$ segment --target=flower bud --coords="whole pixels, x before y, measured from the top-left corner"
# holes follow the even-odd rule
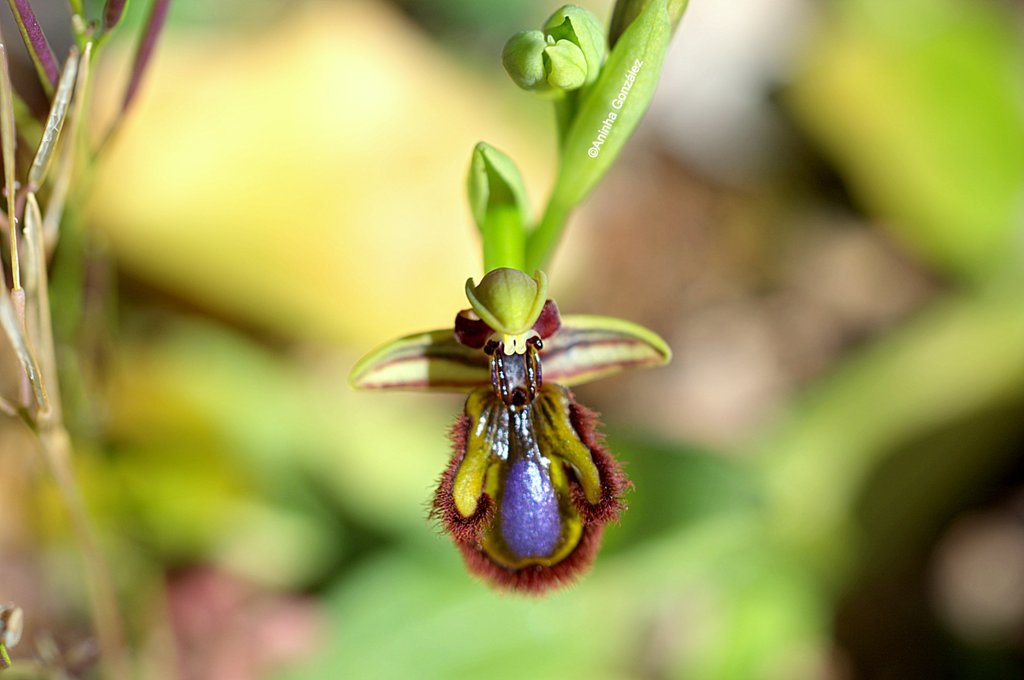
[[[587,64],[583,53],[578,46],[567,40],[556,40],[548,38],[549,45],[544,52],[549,66],[548,75],[548,82],[552,87],[562,90],[574,90],[585,84],[587,76]]]
[[[583,84],[590,84],[598,77],[605,57],[606,43],[605,31],[596,16],[585,8],[567,5],[559,9],[549,18],[544,27],[545,34],[559,43],[567,41],[576,46],[583,58],[585,76]]]
[[[548,19],[543,30],[524,31],[513,36],[505,46],[502,57],[503,65],[516,84],[524,89],[537,92],[554,92],[575,90],[594,81],[599,75],[605,54],[605,35],[600,23],[593,14],[583,8],[567,5],[557,11]]]
[[[505,209],[512,209],[519,218],[520,226],[525,220],[526,196],[524,183],[515,162],[501,151],[481,141],[474,148],[467,177],[467,193],[472,215],[479,229],[483,231],[490,211]]]
[[[502,64],[512,79],[520,88],[531,91],[546,91],[550,89],[547,79],[547,70],[544,63],[544,53],[548,45],[544,34],[538,30],[520,32],[511,37],[506,44],[502,54]]]

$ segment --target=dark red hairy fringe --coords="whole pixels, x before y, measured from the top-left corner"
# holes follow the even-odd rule
[[[466,542],[476,544],[479,540],[482,529],[488,525],[494,512],[494,505],[489,495],[485,493],[480,497],[476,511],[468,519],[461,516],[454,502],[454,481],[467,447],[471,418],[463,413],[451,427],[449,434],[453,447],[453,455],[447,467],[441,476],[433,501],[430,517],[441,521],[446,531],[460,544]]]
[[[622,469],[620,463],[603,445],[604,435],[597,430],[600,423],[598,413],[578,403],[570,390],[570,421],[582,441],[589,449],[598,471],[602,486],[599,504],[593,505],[588,502],[579,484],[572,484],[572,499],[586,523],[600,523],[617,522],[626,506],[622,497],[625,492],[632,489],[633,485]]]
[[[462,553],[468,570],[473,574],[494,586],[503,589],[533,595],[541,595],[550,590],[569,585],[589,569],[599,549],[604,528],[603,524],[584,525],[580,543],[567,557],[557,564],[549,567],[536,565],[516,570],[508,569],[495,563],[472,543],[457,542],[458,547]]]
[[[597,429],[599,422],[597,413],[577,403],[570,391],[570,421],[582,441],[590,450],[602,484],[600,501],[595,505],[590,504],[578,483],[571,481],[571,498],[583,521],[583,532],[576,548],[562,561],[550,567],[534,566],[513,570],[495,563],[478,547],[482,530],[490,523],[494,513],[494,502],[486,493],[481,496],[477,510],[470,518],[463,518],[455,507],[453,494],[454,480],[465,453],[472,420],[463,413],[449,431],[455,453],[442,476],[434,498],[430,516],[441,521],[463,555],[468,571],[498,588],[539,596],[552,589],[569,585],[589,569],[599,549],[605,524],[618,520],[625,507],[621,494],[633,487],[618,462],[602,445],[603,436]]]

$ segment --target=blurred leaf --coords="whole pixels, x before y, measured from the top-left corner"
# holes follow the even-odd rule
[[[118,456],[111,469],[97,470],[93,483],[99,487],[98,493],[109,496],[115,488],[123,490],[123,494],[107,512],[119,514],[109,518],[123,527],[123,531],[171,563],[201,559],[211,552],[220,537],[238,529],[229,516],[232,507],[257,491],[237,464],[224,456],[216,441],[198,441],[190,432],[182,431],[178,437],[161,445],[154,441],[126,441],[119,447]]]
[[[175,87],[144,88],[129,121],[99,167],[89,212],[123,268],[131,275],[194,303],[285,337],[361,343],[364,350],[381,339],[445,325],[465,303],[461,285],[479,266],[479,251],[463,197],[466,162],[460,152],[484,137],[502,148],[515,148],[520,169],[546,182],[551,173],[527,138],[519,108],[508,106],[497,85],[462,71],[390,8],[380,3],[326,4],[290,7],[271,27],[244,34],[167,32],[150,76]],[[414,112],[431,111],[430,125]]]
[[[205,442],[209,455],[224,458],[244,470],[244,478],[267,496],[292,498],[314,478],[355,519],[388,532],[427,529],[425,504],[431,487],[449,455],[445,433],[461,402],[438,396],[355,393],[346,383],[343,365],[325,357],[306,367],[281,357],[232,332],[209,325],[177,321],[165,328],[159,341],[129,344],[121,349],[116,390],[111,403],[111,436],[139,447],[166,447],[165,442]]]
[[[980,406],[978,412],[949,420],[902,446],[878,465],[864,484],[855,507],[856,519],[863,532],[863,552],[872,556],[862,567],[871,574],[888,573],[905,573],[908,564],[921,563],[934,548],[935,539],[955,513],[974,503],[1002,479],[1015,464],[1020,451],[1015,449],[1020,437],[1020,415],[1024,410],[1024,394],[1007,400],[993,399],[991,404]]]
[[[778,430],[758,444],[773,509],[774,529],[804,553],[807,562],[838,577],[840,568],[851,565],[849,533],[854,501],[872,470],[903,445],[937,430],[950,422],[966,418],[1020,394],[1024,387],[1024,311],[1024,289],[1006,286],[981,297],[954,297],[937,304],[901,329],[855,356],[797,404]],[[991,458],[967,447],[956,454],[978,465],[990,465]]]
[[[613,428],[609,433],[607,446],[624,464],[627,474],[636,487],[626,497],[628,511],[622,516],[622,529],[610,532],[609,546],[616,550],[625,545],[631,545],[701,522],[718,515],[748,514],[762,511],[764,500],[752,467],[720,453],[713,453],[672,443],[652,441],[640,434],[619,434]]]
[[[799,117],[825,147],[863,204],[913,250],[950,273],[977,281],[999,271],[1020,272],[1024,267],[1021,236],[1024,219],[1024,93],[1024,51],[1018,22],[1009,3],[952,0],[913,0],[893,3],[882,0],[841,0],[803,57],[803,68],[793,84],[789,100]]]
[[[702,520],[688,530],[673,532],[612,558],[600,558],[593,572],[577,586],[541,599],[507,596],[489,591],[466,575],[454,549],[438,540],[430,551],[395,551],[368,562],[349,576],[328,598],[334,628],[325,652],[312,661],[279,677],[294,680],[328,677],[402,677],[459,679],[588,678],[676,677],[691,680],[720,680],[759,677],[809,678],[813,672],[780,672],[802,667],[797,662],[820,657],[826,626],[818,593],[799,571],[760,542],[752,515]]]

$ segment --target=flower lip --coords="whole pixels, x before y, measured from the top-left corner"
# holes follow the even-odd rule
[[[626,507],[623,496],[632,486],[614,457],[602,446],[595,413],[578,404],[569,390],[556,385],[545,385],[534,404],[514,409],[503,404],[488,387],[479,389],[469,395],[462,415],[451,430],[453,456],[435,492],[431,516],[438,518],[461,552],[470,571],[496,587],[534,595],[571,583],[590,567],[597,552],[605,525],[617,520]]]
[[[532,278],[519,270],[508,268],[500,268],[489,271],[478,285],[474,285],[472,277],[466,282],[466,294],[473,310],[494,332],[509,336],[519,336],[529,331],[540,316],[545,303],[547,291],[547,278],[543,271],[537,271]]]

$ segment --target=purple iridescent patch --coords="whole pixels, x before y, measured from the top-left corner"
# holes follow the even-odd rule
[[[535,456],[518,456],[511,462],[505,481],[502,497],[500,522],[501,534],[512,553],[520,558],[551,556],[558,544],[562,529],[558,502],[547,467]]]

